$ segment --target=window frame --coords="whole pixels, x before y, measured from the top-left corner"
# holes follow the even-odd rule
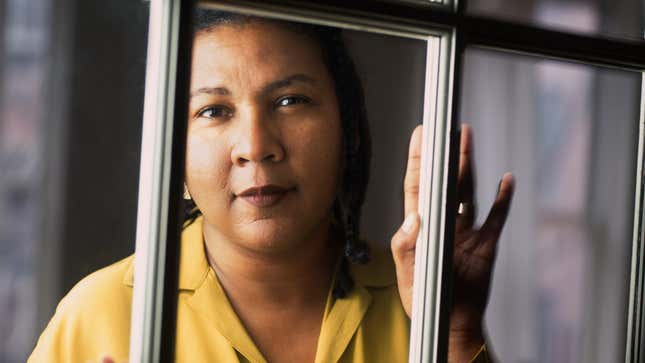
[[[638,363],[645,359],[639,343],[645,340],[645,314],[643,302],[645,298],[645,262],[643,229],[645,121],[645,42],[639,40],[615,39],[573,33],[466,14],[466,1],[441,3],[412,0],[389,1],[297,0],[234,1],[222,0],[217,4],[230,10],[251,9],[258,15],[280,14],[281,18],[296,20],[316,18],[319,23],[330,25],[353,24],[360,30],[392,30],[394,35],[411,32],[418,32],[440,37],[440,51],[437,95],[438,115],[433,136],[426,127],[423,144],[432,146],[432,166],[423,165],[422,170],[431,169],[429,180],[432,193],[421,192],[420,206],[430,208],[420,234],[430,248],[417,254],[416,282],[414,296],[414,315],[424,317],[412,321],[410,362],[438,362],[446,360],[452,251],[455,217],[459,138],[458,132],[460,81],[465,47],[481,47],[640,72],[643,76],[638,144],[631,268],[626,335],[625,362]],[[191,14],[197,2],[193,0],[151,0],[148,60],[139,195],[135,265],[135,285],[133,297],[130,362],[173,361],[174,353],[178,266],[186,128],[185,112],[190,72]]]

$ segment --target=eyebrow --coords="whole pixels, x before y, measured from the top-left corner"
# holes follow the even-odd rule
[[[283,79],[272,82],[266,85],[262,89],[262,93],[269,93],[276,90],[281,88],[285,88],[291,85],[295,82],[299,82],[306,83],[312,85],[316,83],[313,78],[307,75],[300,73],[294,74]]]
[[[223,87],[202,87],[191,93],[190,96],[191,98],[198,95],[199,94],[209,94],[226,95],[230,95],[230,91],[227,88]]]
[[[315,79],[307,75],[300,73],[294,74],[282,79],[274,81],[262,87],[261,93],[269,93],[282,88],[285,88],[292,85],[295,82],[301,82],[313,85],[316,83]],[[226,96],[231,94],[231,91],[225,87],[202,87],[191,93],[190,96],[191,98],[199,94],[213,94]]]

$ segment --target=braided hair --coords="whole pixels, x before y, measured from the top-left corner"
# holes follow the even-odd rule
[[[336,28],[277,20],[269,20],[309,36],[320,48],[324,63],[333,81],[341,120],[343,156],[341,185],[333,205],[333,224],[344,240],[340,265],[335,281],[332,293],[335,298],[342,298],[348,295],[354,287],[354,282],[349,270],[349,263],[366,264],[369,260],[369,248],[359,237],[361,210],[365,197],[369,176],[369,166],[371,155],[371,141],[362,85],[354,64],[343,39],[341,30]],[[197,8],[194,19],[194,33],[207,32],[221,25],[243,25],[258,18],[252,16],[221,11]],[[202,214],[192,199],[186,201],[185,227]]]

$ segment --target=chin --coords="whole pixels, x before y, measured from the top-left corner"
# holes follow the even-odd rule
[[[302,233],[298,233],[297,226],[283,224],[271,219],[257,220],[244,227],[243,233],[240,238],[248,248],[264,252],[281,252],[292,248],[299,244],[304,237]]]

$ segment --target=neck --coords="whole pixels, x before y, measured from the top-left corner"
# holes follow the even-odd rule
[[[209,263],[214,270],[223,288],[234,306],[239,306],[239,303],[253,301],[255,307],[283,309],[286,305],[293,308],[311,306],[313,302],[324,301],[330,286],[338,250],[329,231],[329,224],[326,223],[297,246],[287,251],[259,251],[250,249],[230,241],[204,220],[204,237]]]

